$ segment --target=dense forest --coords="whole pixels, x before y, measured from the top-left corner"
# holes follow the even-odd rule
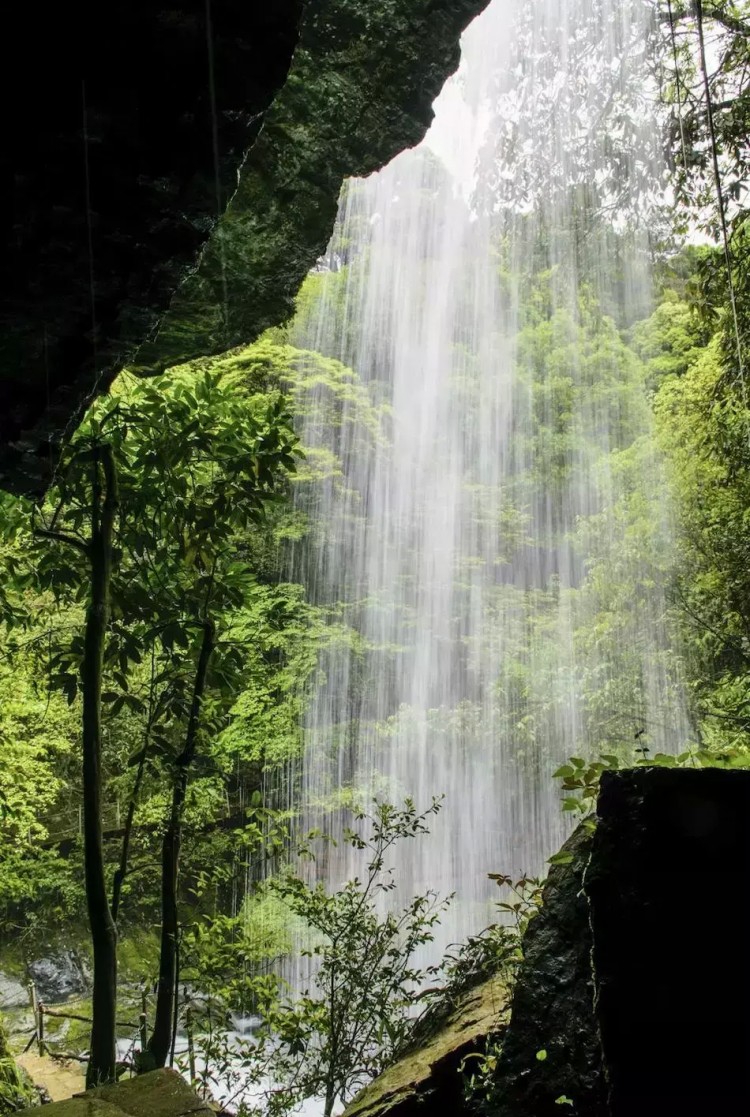
[[[750,766],[750,423],[746,376],[750,332],[748,11],[741,3],[667,1],[622,31],[611,97],[601,93],[607,55],[595,56],[602,4],[578,4],[578,37],[523,10],[515,33],[529,67],[494,77],[496,101],[471,190],[459,199],[438,153],[420,148],[400,158],[402,189],[419,187],[424,214],[448,205],[465,208],[467,227],[488,229],[503,338],[514,364],[514,418],[495,490],[466,474],[461,532],[472,541],[456,570],[451,608],[469,617],[475,605],[471,567],[491,552],[495,571],[478,620],[460,631],[464,667],[425,711],[397,704],[384,720],[373,694],[395,694],[409,654],[360,623],[369,591],[330,540],[358,538],[370,493],[353,467],[371,454],[398,461],[387,370],[362,367],[372,336],[351,312],[352,292],[368,282],[378,229],[359,179],[345,184],[334,241],[298,293],[295,315],[254,342],[147,377],[124,370],[66,441],[42,502],[0,494],[0,971],[25,982],[30,962],[70,955],[85,978],[80,1013],[94,1019],[48,1035],[50,1049],[89,1055],[88,1083],[114,1079],[118,1060],[145,1070],[173,1061],[190,1007],[204,1050],[193,1079],[222,1081],[244,1113],[288,1113],[302,1098],[323,1097],[326,1117],[403,1046],[426,965],[419,951],[435,936],[447,898],[439,872],[404,908],[387,908],[389,851],[399,843],[416,845],[451,812],[449,785],[423,803],[407,785],[398,803],[360,785],[353,742],[369,728],[385,752],[420,734],[433,754],[459,747],[480,770],[502,746],[520,783],[543,782],[562,816],[590,810],[591,783],[604,765]],[[453,338],[462,360],[449,395],[466,430],[482,430],[487,367],[469,339]],[[547,116],[540,76],[555,71],[562,39],[589,60],[588,82],[564,90],[573,105]],[[502,925],[487,949],[511,961],[534,887],[524,880],[512,929]],[[331,879],[325,832],[350,849],[351,879]],[[644,138],[638,100],[645,80],[661,130]],[[0,1112],[11,1111],[26,1089],[10,1072],[0,1092]],[[560,124],[575,117],[586,138],[562,135],[562,148],[582,157],[557,159]],[[489,701],[471,664],[498,660]],[[471,238],[460,272],[467,305],[473,302]],[[146,1005],[146,1042],[114,1021],[135,1017]],[[537,872],[537,865],[503,865],[500,847],[487,872]],[[25,1013],[17,1007],[5,1023],[21,1047]],[[236,1021],[257,1015],[254,1045],[245,1045]],[[243,224],[227,222],[221,235],[240,253]],[[326,689],[345,663],[347,690],[330,700]],[[603,109],[592,112],[590,84],[599,81]],[[442,972],[448,989],[468,955]],[[420,247],[427,299],[428,237]],[[309,777],[311,750],[326,777]],[[571,653],[561,656],[561,615]],[[386,313],[371,329],[389,336]],[[510,828],[532,824],[520,809]],[[638,50],[641,69],[622,62]],[[302,804],[312,786],[315,812]]]

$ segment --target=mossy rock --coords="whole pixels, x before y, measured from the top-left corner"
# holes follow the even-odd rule
[[[457,1114],[461,1112],[463,1097],[463,1079],[460,1068],[466,1056],[483,1049],[488,1040],[500,1034],[504,1026],[509,997],[506,981],[497,975],[470,989],[460,997],[454,1009],[431,1036],[405,1054],[355,1097],[344,1113],[344,1117],[412,1117],[412,1114],[430,1112],[423,1105],[438,1096],[442,1112]]]
[[[51,1117],[160,1117],[215,1117],[214,1111],[198,1098],[177,1072],[165,1068],[126,1081],[114,1086],[103,1087],[88,1091],[67,1100],[45,1107],[45,1114]]]

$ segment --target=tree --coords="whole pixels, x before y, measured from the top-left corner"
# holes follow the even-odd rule
[[[220,662],[211,665],[218,646],[217,628],[242,602],[253,573],[242,559],[242,533],[263,519],[266,503],[278,496],[293,465],[296,441],[279,393],[254,408],[235,382],[206,371],[197,378],[179,372],[156,383],[124,383],[94,409],[64,455],[58,481],[34,529],[40,581],[60,597],[87,601],[85,629],[60,647],[55,658],[56,681],[74,699],[80,685],[83,697],[84,813],[86,888],[94,953],[94,1002],[89,1084],[115,1077],[116,929],[107,893],[101,828],[101,704],[143,712],[143,701],[130,692],[128,670],[157,644],[166,655],[157,718],[152,717],[142,759],[152,749],[171,759],[172,793],[162,852],[162,947],[157,1014],[150,1049],[158,1066],[168,1054],[176,971],[176,897],[181,825],[190,766],[195,758],[210,675],[226,692],[241,658],[229,635]],[[120,862],[120,885],[128,866]],[[104,690],[105,676],[113,688]]]
[[[272,887],[303,922],[314,942],[301,953],[313,960],[313,983],[317,996],[306,991],[295,1007],[284,1006],[268,1020],[292,1059],[293,1079],[307,1096],[323,1095],[323,1117],[330,1117],[337,1100],[345,1103],[354,1091],[379,1072],[403,1041],[409,1026],[408,1011],[427,973],[414,966],[415,951],[433,938],[431,932],[447,902],[439,904],[434,892],[414,897],[399,913],[379,910],[378,899],[394,890],[393,869],[387,865],[388,853],[396,843],[427,832],[426,821],[441,806],[436,799],[427,811],[419,813],[408,798],[401,809],[377,800],[369,817],[362,810],[355,812],[355,821],[365,826],[345,832],[343,839],[368,858],[363,880],[349,880],[338,892],[328,893],[322,884],[311,885],[299,876],[281,874]]]
[[[747,138],[750,123],[750,21],[746,4],[723,0],[668,0],[658,10],[664,33],[661,55],[663,95],[672,108],[667,134],[667,146],[673,168],[672,183],[682,213],[681,232],[696,226],[705,231],[720,248],[703,256],[697,274],[703,296],[704,311],[720,316],[725,361],[728,372],[742,381],[746,373],[750,319],[748,315],[750,280],[747,217],[747,188],[750,171]]]
[[[719,200],[728,218],[735,214],[745,192],[750,164],[746,140],[750,123],[750,84],[748,71],[750,22],[746,5],[728,0],[661,0],[655,7],[661,31],[659,58],[662,93],[671,110],[667,125],[667,142],[673,173],[671,179],[678,201],[694,222],[697,218],[718,242],[722,236]],[[711,55],[707,66],[706,46]]]
[[[651,34],[649,7],[635,0],[613,4],[605,0],[572,0],[539,8],[523,4],[511,5],[513,57],[499,62],[493,88],[494,118],[480,159],[478,200],[489,213],[501,213],[507,225],[532,212],[546,233],[553,260],[588,253],[596,261],[596,246],[587,243],[610,227],[647,229],[655,240],[665,233],[667,225],[655,168],[661,165],[660,136],[654,117],[654,91],[647,81]]]
[[[75,551],[81,558],[85,572],[86,596],[86,618],[80,657],[80,682],[83,699],[82,726],[83,827],[85,887],[94,958],[91,1047],[86,1082],[90,1086],[116,1079],[115,1021],[117,988],[116,927],[110,911],[105,873],[101,815],[102,782],[101,773],[102,734],[101,715],[105,649],[110,618],[112,577],[115,560],[114,538],[119,505],[117,470],[112,444],[105,438],[104,427],[94,420],[90,429],[81,436],[65,464],[59,501],[49,521],[34,526],[37,539],[51,540]],[[77,498],[85,491],[86,515],[80,515],[82,505]]]

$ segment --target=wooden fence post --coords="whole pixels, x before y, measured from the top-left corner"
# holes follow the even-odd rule
[[[26,1051],[30,1048],[36,1038],[38,1043],[38,1009],[37,996],[35,983],[33,980],[28,982],[28,988],[33,1018],[34,1030],[27,1046]]]
[[[188,1049],[189,1070],[191,1083],[196,1081],[195,1051],[194,1049],[193,1030],[192,1011],[190,1005],[188,1005],[185,1014],[185,1021]]]
[[[40,1001],[38,1004],[38,1017],[37,1028],[38,1048],[40,1056],[45,1054],[44,1024],[44,1003]]]
[[[146,1012],[142,1012],[139,1017],[139,1027],[141,1050],[141,1054],[145,1053],[148,1041],[147,1020]]]

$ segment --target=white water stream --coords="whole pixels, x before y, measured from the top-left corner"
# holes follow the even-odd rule
[[[461,68],[435,103],[435,123],[421,147],[404,153],[377,175],[348,184],[317,294],[298,316],[291,341],[349,365],[366,393],[332,403],[325,383],[310,389],[302,442],[337,465],[301,503],[313,520],[312,537],[296,552],[294,574],[354,637],[333,639],[320,664],[324,678],[308,718],[304,782],[308,822],[320,823],[316,808],[340,802],[342,788],[428,806],[432,794],[446,797],[429,837],[405,843],[395,857],[400,899],[431,888],[457,896],[439,934],[439,948],[483,927],[496,890],[487,873],[540,873],[570,828],[552,772],[570,756],[645,747],[664,752],[683,746],[688,732],[665,616],[664,588],[668,535],[641,365],[622,337],[652,304],[649,252],[662,176],[654,101],[645,63],[646,6],[621,0],[494,0],[463,36]],[[340,845],[319,863],[331,886],[362,869]],[[327,830],[347,820],[342,811],[321,822]],[[319,421],[326,406],[335,410],[335,421]]]

